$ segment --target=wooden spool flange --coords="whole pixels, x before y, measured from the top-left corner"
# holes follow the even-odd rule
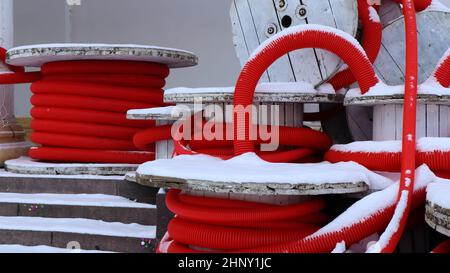
[[[450,12],[434,10],[428,10],[417,13],[417,24],[419,59],[419,66],[418,81],[421,83],[428,79],[435,68],[439,61],[450,46],[450,33],[447,28],[450,24]],[[374,65],[377,71],[378,76],[388,85],[399,85],[404,84],[405,60],[405,36],[404,32],[405,26],[405,22],[403,17],[399,17],[388,25],[383,30],[382,47]]]
[[[235,49],[242,66],[246,63],[251,53],[263,42],[277,33],[291,26],[307,24],[319,24],[337,28],[355,36],[358,24],[357,8],[356,1],[352,0],[275,0],[233,0],[230,11]],[[261,78],[262,82],[284,82],[305,81],[316,85],[326,80],[338,70],[342,63],[338,57],[326,51],[313,49],[305,49],[292,52],[276,61]]]
[[[272,197],[278,195],[310,195],[333,194],[364,192],[368,189],[366,177],[357,171],[351,180],[342,173],[347,171],[331,165],[327,166],[322,164],[282,164],[256,165],[252,162],[248,162],[243,173],[238,173],[239,164],[227,161],[218,160],[204,161],[195,156],[187,156],[183,158],[165,159],[144,163],[136,172],[136,180],[139,184],[153,187],[172,188],[188,191],[204,192],[220,194],[243,194]],[[292,168],[296,168],[294,172],[299,173],[297,177],[293,178]],[[330,180],[330,173],[337,172]],[[268,168],[277,168],[277,172]],[[265,182],[260,181],[263,176]],[[319,172],[314,168],[320,168]],[[210,170],[214,170],[212,175]]]
[[[427,195],[425,217],[426,222],[434,229],[439,232],[449,237],[450,237],[450,207],[448,202],[450,194],[450,184],[445,182],[438,181],[429,185],[427,191]]]
[[[19,66],[39,67],[48,62],[82,60],[112,60],[135,61],[151,62],[165,64],[170,68],[177,68],[195,66],[198,62],[197,56],[192,53],[182,50],[152,46],[117,44],[42,44],[17,47],[8,50],[6,60],[8,64]],[[11,160],[5,163],[7,170],[18,173],[29,174],[84,174],[107,175],[123,175],[127,172],[135,170],[138,165],[132,164],[74,164],[44,163],[31,160],[21,160]]]
[[[44,174],[49,175],[103,175],[107,176],[116,175],[124,175],[128,172],[133,171],[139,166],[136,164],[106,164],[66,163],[50,163],[37,161],[27,157],[21,157],[17,159],[7,160],[5,163],[5,167],[6,171],[14,173],[40,175]]]

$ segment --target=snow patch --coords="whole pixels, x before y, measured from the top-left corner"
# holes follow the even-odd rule
[[[427,199],[430,203],[435,204],[443,208],[450,209],[450,180],[439,178],[436,183],[435,183],[428,185],[427,190]]]
[[[371,21],[375,23],[379,23],[381,22],[378,13],[374,7],[370,6],[368,7],[369,13],[369,17]]]
[[[264,53],[269,48],[271,48],[271,44],[276,42],[277,40],[287,36],[296,35],[308,31],[317,31],[331,34],[337,37],[341,37],[351,43],[362,55],[367,57],[365,51],[357,40],[350,34],[338,29],[327,26],[314,24],[307,24],[303,25],[299,25],[290,27],[276,34],[269,39],[265,40],[252,54],[249,59],[248,62],[252,61],[255,57],[259,55]]]
[[[145,163],[139,166],[137,173],[141,175],[150,175],[190,180],[213,181],[231,183],[282,183],[303,184],[303,183],[320,185],[326,183],[357,183],[364,182],[370,185],[375,176],[369,175],[363,168],[355,169],[355,162],[344,162],[336,164],[325,162],[316,164],[312,163],[305,164],[283,163],[271,163],[263,160],[253,153],[247,153],[228,160],[223,160],[207,155],[182,155],[169,159],[162,159]],[[381,179],[381,175],[376,177]]]
[[[384,190],[373,193],[356,202],[344,212],[327,225],[322,228],[315,233],[307,237],[308,240],[325,234],[341,230],[345,227],[349,227],[364,220],[372,215],[374,215],[383,209],[396,204],[399,185],[399,183],[397,182]],[[414,189],[415,191],[426,188],[427,185],[435,181],[436,176],[434,174],[426,165],[421,165],[416,171],[416,179],[414,185]]]
[[[42,231],[61,232],[87,234],[137,238],[155,238],[156,227],[137,224],[126,224],[115,222],[106,222],[99,220],[76,218],[53,218],[31,217],[15,217],[0,216],[0,230],[13,230]]]

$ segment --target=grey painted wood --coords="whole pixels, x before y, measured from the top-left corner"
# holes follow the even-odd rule
[[[230,13],[232,25],[234,45],[242,66],[243,66],[253,51],[263,42],[275,34],[289,27],[283,21],[291,19],[291,25],[318,24],[325,25],[340,29],[355,36],[358,22],[356,1],[352,0],[276,0],[232,0]],[[329,78],[341,65],[340,59],[332,54],[321,50],[307,49],[293,52],[281,58],[270,67],[263,77],[261,81],[306,81],[317,84]]]
[[[198,63],[198,58],[193,53],[181,50],[151,46],[112,44],[69,44],[53,44],[33,45],[22,47],[18,47],[8,50],[6,60],[10,64],[20,66],[25,66],[38,67],[47,62],[78,60],[120,60],[153,62],[166,64],[172,68],[194,66]]]
[[[87,206],[60,205],[50,204],[39,204],[31,203],[27,204],[21,203],[4,203],[0,202],[0,216],[14,216],[37,217],[64,218],[81,218],[98,220],[102,220],[108,222],[135,223],[146,225],[156,225],[156,209],[152,208],[137,208],[115,207]]]
[[[419,46],[419,83],[425,81],[430,75],[443,55],[450,46],[450,33],[447,28],[450,24],[450,13],[441,11],[425,11],[417,14],[417,18]],[[382,47],[379,55],[374,65],[375,65],[379,75],[383,81],[390,85],[395,85],[404,84],[405,58],[405,46],[404,23],[403,17],[399,17],[388,25],[383,30]]]

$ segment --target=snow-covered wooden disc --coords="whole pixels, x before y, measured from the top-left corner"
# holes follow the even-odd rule
[[[439,61],[450,46],[450,33],[447,28],[450,24],[450,10],[438,10],[432,9],[417,13],[417,18],[419,58],[419,83],[421,83],[429,77]],[[384,82],[390,85],[395,85],[404,84],[405,64],[405,26],[404,18],[400,17],[392,22],[383,29],[382,47],[375,63],[377,73]]]
[[[225,161],[213,157],[201,155],[189,156],[179,156],[172,159],[163,159],[145,163],[141,165],[136,172],[136,181],[140,184],[153,187],[172,188],[193,191],[202,191],[220,193],[235,193],[265,195],[310,195],[356,193],[366,191],[370,182],[370,178],[364,171],[355,169],[354,166],[345,166],[351,162],[335,165],[327,163],[309,164],[269,163],[260,159],[255,154],[245,154]]]
[[[5,163],[5,169],[9,172],[23,174],[38,174],[61,175],[124,175],[128,172],[137,170],[138,165],[134,164],[95,164],[91,163],[87,164],[81,163],[52,163],[36,161],[28,157],[20,157],[20,158],[8,160]]]
[[[358,21],[356,0],[232,0],[230,14],[231,18],[234,44],[237,55],[242,65],[244,65],[253,51],[266,40],[277,33],[291,26],[306,24],[318,24],[333,27],[344,31],[354,36],[356,34]],[[261,80],[267,82],[283,82],[306,81],[315,85],[327,79],[337,71],[342,64],[339,58],[331,53],[321,50],[305,49],[292,52],[281,58],[270,67]]]
[[[174,68],[194,66],[198,64],[198,57],[193,53],[186,51],[177,49],[165,48],[153,46],[118,44],[47,44],[23,46],[12,48],[7,51],[6,62],[13,65],[21,66],[38,67],[45,63],[57,61],[84,60],[116,60],[139,61],[143,61],[167,64],[170,68]]]
[[[329,92],[321,92],[315,89],[311,84],[303,82],[299,82],[295,83],[265,83],[258,85],[255,91],[254,102],[270,102],[305,103],[333,103],[342,102],[344,97],[343,95]],[[192,103],[201,101],[207,103],[233,103],[234,93],[234,87],[210,87],[206,88],[174,88],[165,91],[164,97],[164,101],[168,103]]]
[[[425,219],[428,224],[437,231],[445,235],[450,237],[450,184],[446,182],[439,182],[428,185],[427,192]]]

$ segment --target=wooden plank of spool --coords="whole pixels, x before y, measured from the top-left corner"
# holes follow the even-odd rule
[[[12,48],[7,52],[6,61],[8,64],[20,66],[38,67],[45,63],[57,61],[84,60],[113,60],[142,61],[166,64],[171,68],[187,67],[197,65],[198,61],[198,57],[194,54],[190,52],[182,50],[152,46],[119,44],[80,44],[68,43],[66,44],[47,44],[23,46]]]
[[[136,173],[136,182],[145,186],[185,190],[203,194],[208,193],[208,196],[215,193],[227,193],[234,194],[236,199],[242,200],[242,197],[236,196],[239,194],[246,195],[250,194],[274,197],[278,195],[312,195],[335,194],[339,194],[363,192],[368,190],[368,186],[364,182],[354,183],[349,183],[344,181],[341,183],[332,183],[316,184],[300,183],[296,184],[292,183],[237,183],[205,180],[183,179],[167,176],[162,177],[158,176],[141,174]]]
[[[97,164],[89,163],[91,164],[73,163],[52,163],[40,162],[27,157],[19,157],[21,158],[8,160],[5,163],[5,170],[9,172],[23,174],[35,174],[58,175],[124,175],[128,172],[136,170],[138,166],[137,164]]]
[[[358,22],[356,1],[352,0],[276,0],[233,0],[230,11],[233,33],[233,39],[237,55],[242,65],[244,65],[251,53],[263,42],[280,31],[294,25],[313,24],[320,24],[340,29],[355,36]],[[326,51],[310,49],[292,52],[280,59],[269,68],[262,81],[306,81],[316,85],[327,79],[337,71],[342,64],[338,57]]]
[[[447,27],[450,23],[450,13],[445,11],[427,10],[417,14],[418,35],[419,43],[419,83],[424,81],[429,77],[439,61],[450,45],[450,34]],[[378,74],[384,82],[390,85],[404,84],[405,58],[404,50],[405,46],[404,23],[403,16],[389,23],[383,30],[382,47],[379,55],[375,63]]]
[[[435,204],[430,203],[432,202],[427,201],[426,203],[425,220],[429,226],[430,226],[438,232],[447,236],[450,237],[450,209],[448,208],[444,208]]]

